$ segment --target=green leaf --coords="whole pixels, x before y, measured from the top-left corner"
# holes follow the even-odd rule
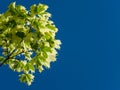
[[[49,55],[45,52],[43,52],[43,57],[47,58],[48,56]]]
[[[4,59],[1,55],[0,58],[0,64]]]
[[[33,49],[37,50],[38,48],[38,43],[35,43],[31,42],[30,44]]]
[[[9,12],[13,15],[16,15],[17,13],[15,9],[15,6],[16,2],[14,2],[10,4],[8,8],[9,8]]]
[[[48,6],[43,4],[39,4],[37,7],[37,13],[45,12],[48,8]]]
[[[52,52],[51,47],[44,46],[44,49],[43,47],[42,51],[47,52]]]
[[[37,10],[37,6],[35,4],[31,6],[30,9],[30,13],[32,16],[36,14]]]
[[[56,29],[55,25],[48,24],[45,26],[51,30],[57,31],[57,27]]]
[[[32,81],[33,83],[34,77],[32,74],[25,73],[27,74],[23,74],[19,75],[20,77],[19,81],[20,80],[22,82],[27,84],[28,86],[31,85]]]
[[[32,63],[27,63],[26,66],[28,70],[27,71],[35,72],[34,64],[33,66]]]
[[[51,34],[47,32],[46,31],[44,38],[45,36],[46,40],[49,40],[51,38]]]
[[[17,25],[15,20],[9,20],[5,25],[8,27],[13,28]]]
[[[40,73],[44,70],[42,66],[39,66],[37,67]]]
[[[21,61],[15,60],[11,62],[7,62],[10,63],[10,68],[15,71],[20,72],[23,70],[24,66],[24,65]]]
[[[25,37],[25,33],[23,32],[18,31],[16,34],[17,36],[23,39]]]

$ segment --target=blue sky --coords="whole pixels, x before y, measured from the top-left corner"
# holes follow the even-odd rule
[[[51,64],[51,69],[47,70],[40,74],[41,73],[36,72],[35,77],[36,75],[35,80],[33,84],[29,87],[23,84],[18,81],[18,73],[16,73],[12,71],[6,66],[1,67],[0,70],[0,90],[28,90],[26,89],[33,90],[120,90],[120,1],[118,0],[16,0],[16,4],[21,4],[28,8],[29,8],[29,6],[35,3],[37,4],[40,2],[46,4],[50,7],[48,11],[52,13],[52,19],[55,23],[58,28],[59,28],[59,32],[57,34],[57,38],[61,39],[63,44],[62,43],[61,49],[58,56],[57,57],[57,62]],[[1,0],[0,7],[0,13],[4,12],[9,4],[9,3],[15,1],[13,0]]]

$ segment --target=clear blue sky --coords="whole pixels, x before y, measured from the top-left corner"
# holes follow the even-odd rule
[[[55,90],[120,90],[120,0],[16,0],[17,4],[21,4],[29,8],[29,6],[35,3],[37,4],[40,2],[46,4],[50,7],[48,11],[52,13],[52,19],[55,23],[58,28],[59,28],[59,32],[57,34],[57,38],[61,39],[63,44],[62,43],[61,49],[59,52],[58,58],[57,62],[51,64],[51,69],[47,70],[40,74],[38,72],[34,75],[36,76],[34,83],[29,87],[23,84],[18,81],[18,73],[16,73],[12,71],[6,66],[1,67],[0,70],[0,90]],[[1,0],[0,3],[0,13],[4,12],[9,4],[9,3],[15,1],[13,0]]]

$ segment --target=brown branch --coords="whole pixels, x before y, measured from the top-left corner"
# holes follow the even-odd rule
[[[25,52],[23,51],[20,52],[15,55],[9,58],[14,58],[14,57],[23,53]]]
[[[5,60],[4,61],[0,63],[0,67],[7,61],[9,60],[11,55],[15,52],[19,45],[19,43],[14,50],[8,55],[7,56]],[[23,39],[19,42],[21,43],[23,40]]]
[[[16,49],[14,49],[7,57],[1,64],[0,62],[0,68],[8,59],[9,61],[10,56],[13,54]]]

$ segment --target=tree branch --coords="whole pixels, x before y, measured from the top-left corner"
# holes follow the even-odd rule
[[[7,55],[6,59],[2,62],[0,64],[0,68],[8,59],[9,61],[10,57],[16,50],[19,45],[19,43],[14,50],[8,55]],[[23,40],[23,39],[19,42],[21,43]]]
[[[1,64],[0,62],[0,68],[8,59],[9,61],[10,56],[13,54],[16,49],[16,47],[7,57]]]

